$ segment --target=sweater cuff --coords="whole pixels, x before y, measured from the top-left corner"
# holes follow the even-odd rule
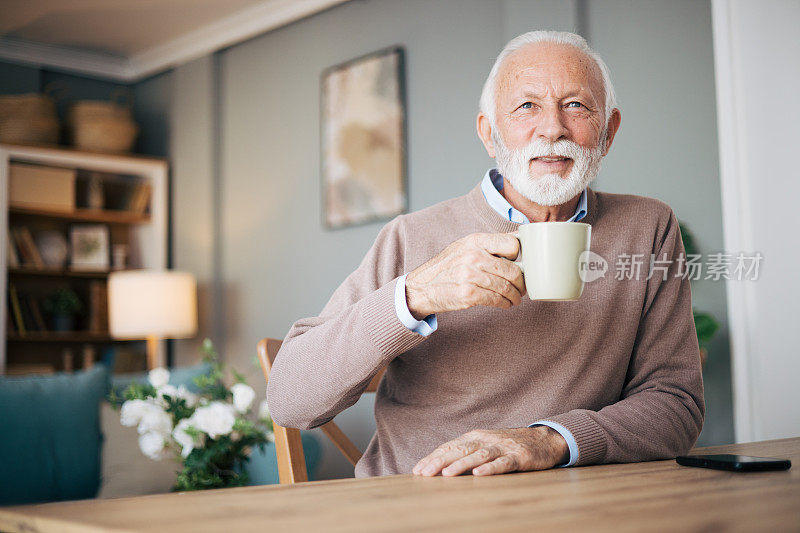
[[[553,422],[566,428],[572,435],[577,443],[578,455],[574,465],[579,466],[600,463],[606,454],[606,448],[605,431],[583,410],[574,410],[566,413],[543,419],[540,423]]]
[[[398,279],[395,279],[374,292],[366,296],[361,302],[361,314],[371,338],[382,355],[387,359],[393,358],[411,349],[424,341],[426,337],[410,330],[401,322],[397,315],[394,294]]]

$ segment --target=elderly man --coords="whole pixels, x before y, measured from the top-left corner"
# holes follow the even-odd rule
[[[425,475],[491,474],[606,462],[627,462],[673,457],[689,450],[701,430],[704,413],[702,382],[688,281],[679,272],[683,251],[677,219],[666,204],[642,197],[594,192],[589,188],[621,125],[607,66],[580,36],[568,33],[532,32],[513,39],[499,55],[484,86],[477,121],[478,135],[497,164],[469,194],[393,220],[383,228],[361,265],[338,288],[320,316],[297,321],[288,334],[274,364],[266,394],[276,423],[290,427],[311,428],[325,423],[357,400],[373,376],[386,366],[375,400],[377,431],[356,468],[356,476],[410,473]],[[642,275],[606,276],[588,284],[578,302],[538,302],[527,298],[522,273],[514,262],[520,247],[512,233],[522,223],[577,220],[592,225],[592,251],[612,262],[616,258],[647,257]],[[662,267],[657,275],[645,268],[652,258]]]

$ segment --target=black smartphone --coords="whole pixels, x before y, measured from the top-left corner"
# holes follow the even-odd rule
[[[791,461],[783,459],[746,456],[742,455],[721,454],[717,455],[703,455],[681,456],[676,458],[677,463],[684,466],[689,466],[733,471],[737,472],[760,471],[785,470],[791,468]]]

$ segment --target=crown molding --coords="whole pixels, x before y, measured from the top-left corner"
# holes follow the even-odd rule
[[[270,0],[238,12],[230,16],[186,34],[166,43],[140,53],[130,58],[130,67],[136,78],[145,77],[203,56],[296,21],[342,3],[348,0]]]
[[[41,43],[3,38],[0,41],[0,59],[21,63],[37,67],[45,67],[121,81],[128,82],[133,80],[128,59],[121,56]]]
[[[288,24],[343,3],[349,0],[267,0],[261,3],[236,13],[130,57],[126,57],[53,45],[10,39],[0,39],[0,58],[41,67],[49,67],[129,83],[134,82]]]

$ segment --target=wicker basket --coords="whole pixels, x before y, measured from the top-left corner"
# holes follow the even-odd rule
[[[138,131],[137,127],[133,120],[131,110],[132,105],[125,92],[114,91],[110,101],[77,101],[70,106],[67,121],[70,140],[77,147],[86,150],[108,152],[128,152],[132,150]],[[120,94],[127,97],[125,102],[120,101]]]
[[[59,132],[59,123],[56,115],[54,99],[47,94],[23,94],[21,95],[6,95],[0,96],[0,142],[26,144],[54,144],[58,142]]]
[[[98,119],[131,120],[131,109],[111,101],[105,101],[86,100],[73,103],[68,112],[68,122],[73,122],[92,119]]]
[[[72,124],[72,141],[75,146],[85,150],[107,152],[131,152],[139,129],[132,121],[124,121],[112,119],[93,118],[80,120]]]

